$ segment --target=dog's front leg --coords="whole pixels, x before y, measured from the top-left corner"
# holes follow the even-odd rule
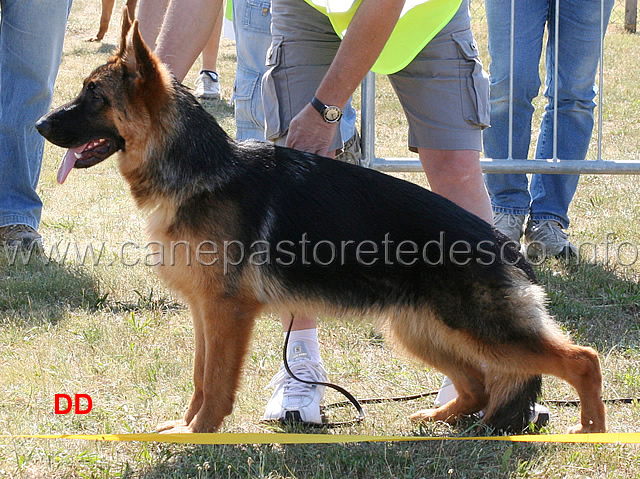
[[[202,403],[198,411],[188,425],[189,432],[213,432],[220,426],[224,418],[231,413],[239,384],[242,365],[247,352],[255,319],[261,307],[256,301],[236,299],[221,299],[207,302],[203,314],[203,328],[205,352],[202,380]]]
[[[231,413],[239,381],[242,364],[247,351],[255,318],[259,314],[260,306],[257,302],[237,299],[209,299],[201,308],[200,321],[194,319],[201,331],[196,331],[196,357],[194,363],[194,379],[195,391],[182,424],[174,427],[165,432],[213,432],[220,426],[224,418]]]
[[[194,385],[194,392],[192,396],[188,407],[183,419],[177,420],[167,421],[158,425],[156,429],[160,432],[174,432],[180,429],[185,429],[193,419],[201,407],[203,400],[203,387],[206,350],[204,328],[204,323],[206,311],[196,302],[191,302],[191,310],[194,332],[194,341],[195,345],[194,358],[194,373],[193,377]]]

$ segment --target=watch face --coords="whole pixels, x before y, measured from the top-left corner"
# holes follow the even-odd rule
[[[329,106],[324,110],[324,115],[325,121],[332,123],[336,122],[341,118],[342,114],[342,113],[339,108],[338,108],[334,106]]]

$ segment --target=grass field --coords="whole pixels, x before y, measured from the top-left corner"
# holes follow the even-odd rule
[[[48,259],[23,265],[0,253],[0,435],[152,432],[159,421],[181,417],[192,390],[192,328],[189,314],[182,302],[163,287],[146,261],[145,218],[137,211],[113,160],[84,171],[74,170],[63,187],[56,184],[55,177],[62,150],[47,144],[39,189],[45,205],[41,227]],[[640,447],[624,445],[561,445],[447,441],[334,445],[203,446],[46,440],[0,439],[0,477],[49,478],[87,477],[358,478],[496,478],[501,477],[640,478]],[[640,183],[637,176],[584,176],[570,211],[572,240],[583,247],[584,261],[574,266],[549,260],[536,268],[548,292],[551,311],[577,342],[597,348],[601,356],[606,397],[640,397],[640,220]],[[354,324],[328,318],[320,328],[321,348],[331,379],[360,397],[405,395],[437,389],[442,376],[396,351],[369,323]],[[604,159],[639,159],[640,153],[640,62],[640,35],[625,34],[617,23],[607,34],[604,117]],[[222,432],[256,432],[277,430],[259,423],[270,391],[264,388],[279,366],[282,334],[276,317],[259,320],[235,411],[224,423]],[[56,106],[77,95],[83,78],[106,58],[117,42],[118,14],[103,44],[85,42],[98,27],[99,1],[75,0],[54,100]],[[485,433],[470,422],[451,427],[439,423],[418,428],[405,417],[419,408],[430,407],[430,397],[419,401],[366,405],[367,418],[362,424],[323,431],[332,434],[471,436]],[[405,122],[386,79],[380,77],[377,88],[377,156],[407,156]],[[608,406],[611,432],[639,432],[640,408],[638,402]],[[54,415],[54,397],[58,393],[87,393],[93,398],[93,409],[89,415]],[[219,66],[224,100],[230,99],[236,58],[233,43],[223,40]],[[552,421],[541,433],[563,433],[579,420],[577,407],[551,405]],[[553,378],[545,378],[542,400],[575,399],[575,391]],[[233,108],[225,101],[210,106],[220,123],[233,136]],[[330,420],[349,419],[350,410],[330,410]],[[427,186],[423,174],[399,174],[406,179]],[[482,23],[475,25],[480,46],[486,45]],[[199,65],[195,66],[184,83],[192,85]],[[329,391],[326,403],[343,399]]]

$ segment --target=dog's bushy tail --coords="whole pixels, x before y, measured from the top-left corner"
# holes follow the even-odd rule
[[[541,376],[533,376],[521,383],[519,387],[511,391],[510,397],[502,403],[497,404],[488,417],[485,417],[485,422],[498,433],[521,433],[526,429],[529,423],[534,405],[541,392],[542,379]]]

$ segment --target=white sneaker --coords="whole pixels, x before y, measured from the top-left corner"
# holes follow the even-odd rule
[[[320,403],[324,397],[325,386],[313,385],[300,382],[289,376],[283,364],[279,371],[272,379],[267,387],[275,388],[274,392],[266,407],[263,420],[322,424],[322,417],[320,411]],[[289,345],[288,363],[293,374],[301,379],[309,381],[327,382],[327,374],[321,362],[311,359],[304,341],[296,341]]]
[[[445,376],[442,383],[434,402],[435,407],[441,407],[457,397],[458,393],[455,387],[449,378]]]
[[[220,98],[220,90],[219,77],[217,73],[209,70],[202,70],[195,82],[195,96],[199,99],[215,100]]]

